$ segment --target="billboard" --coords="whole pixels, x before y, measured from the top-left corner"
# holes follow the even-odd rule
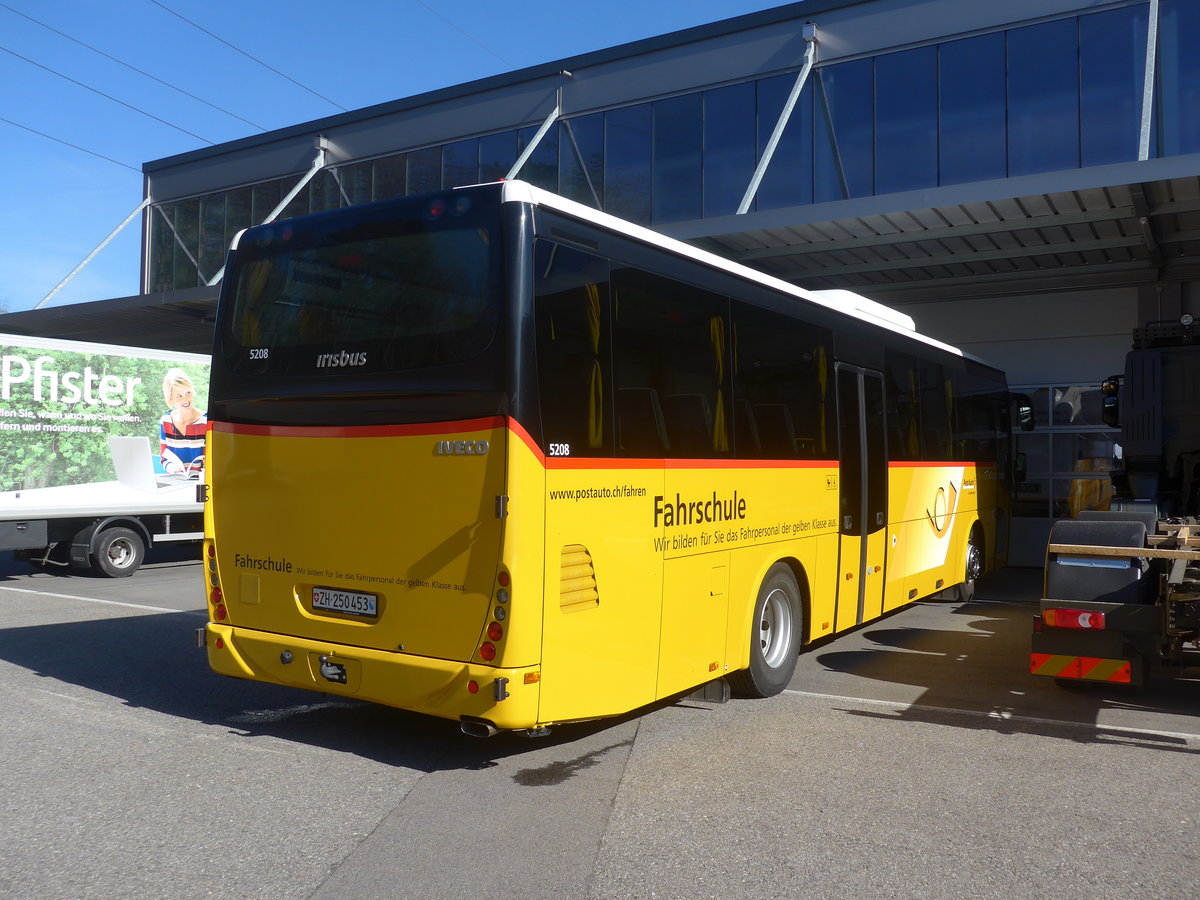
[[[116,478],[107,440],[109,436],[148,436],[157,471],[164,471],[160,450],[166,444],[177,448],[188,443],[184,435],[203,435],[209,376],[209,358],[201,355],[0,334],[0,492],[110,481]],[[167,454],[168,465],[174,467],[176,456]]]

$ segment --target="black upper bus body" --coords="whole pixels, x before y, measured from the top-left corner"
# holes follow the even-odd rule
[[[838,458],[834,366],[844,364],[884,373],[885,433],[872,436],[889,460],[1004,462],[1009,424],[1003,373],[909,329],[883,308],[808,292],[521,183],[509,182],[380,202],[256,226],[241,233],[230,253],[218,315],[209,414],[214,421],[261,425],[334,426],[423,423],[510,415],[550,454],[552,443],[579,457]]]

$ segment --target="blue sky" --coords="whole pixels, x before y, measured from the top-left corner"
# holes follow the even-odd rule
[[[34,307],[142,201],[141,163],[357,108],[785,4],[768,0],[611,0],[601,5],[542,0],[501,3],[490,0],[345,0],[333,4],[311,0],[0,0],[0,131],[4,150],[0,173],[0,310],[15,311]],[[136,219],[47,304],[53,306],[137,294],[139,285],[140,229]]]

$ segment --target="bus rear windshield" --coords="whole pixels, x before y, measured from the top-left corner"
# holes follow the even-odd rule
[[[336,212],[258,227],[242,236],[231,275],[233,294],[224,327],[226,364],[239,375],[315,375],[407,370],[466,361],[483,354],[495,336],[499,319],[498,241],[493,224],[495,220],[470,196],[454,200],[383,203],[365,217],[361,209],[350,215]]]

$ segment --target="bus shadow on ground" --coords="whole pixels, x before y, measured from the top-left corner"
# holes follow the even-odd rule
[[[228,729],[230,733],[250,738],[267,736],[354,754],[385,764],[427,772],[487,768],[504,758],[579,740],[613,727],[629,717],[562,727],[543,739],[503,733],[485,741],[463,735],[455,722],[321,693],[219,676],[209,669],[204,651],[194,646],[194,633],[204,619],[194,614],[180,613],[121,617],[90,621],[0,628],[0,659],[45,678],[115,697],[129,706]]]
[[[872,646],[851,650],[818,652],[817,661],[830,670],[872,680],[921,687],[922,695],[907,707],[889,711],[846,709],[847,714],[869,718],[919,722],[1003,733],[1027,733],[1086,743],[1120,743],[1194,753],[1187,738],[1099,723],[1104,711],[1127,710],[1194,717],[1196,682],[1151,682],[1140,689],[1123,685],[1083,684],[1062,688],[1052,679],[1030,675],[1027,668],[1030,636],[1035,607],[1030,604],[985,602],[966,603],[947,612],[969,618],[956,629],[896,627],[892,618],[861,629],[860,638]]]
[[[59,577],[65,581],[71,578],[87,578],[108,581],[109,577],[85,568],[76,568],[53,561],[42,564],[19,559],[11,552],[1,552],[0,557],[0,582],[26,577],[33,573],[43,573]],[[198,543],[192,542],[159,544],[146,550],[141,568],[172,568],[195,565],[201,561],[201,551]]]

